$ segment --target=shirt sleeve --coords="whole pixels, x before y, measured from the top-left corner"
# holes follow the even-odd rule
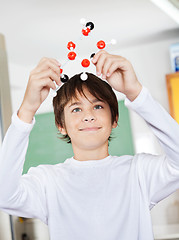
[[[42,167],[37,167],[34,171],[34,168],[31,168],[28,174],[22,175],[23,167],[27,150],[29,139],[30,132],[35,124],[35,120],[34,118],[31,124],[21,121],[15,112],[12,117],[12,122],[8,130],[3,141],[0,154],[0,209],[10,214],[30,218],[38,218],[47,224],[47,213],[45,193],[45,179]]]
[[[149,154],[137,154],[136,159],[137,168],[139,172],[139,179],[140,185],[145,193],[147,194],[150,208],[163,199],[168,196],[179,188],[179,126],[177,123],[159,103],[153,99],[151,95],[147,89],[144,86],[138,97],[131,103],[127,98],[125,101],[125,105],[129,108],[133,110],[143,118],[151,129],[157,138],[165,154],[160,156]]]

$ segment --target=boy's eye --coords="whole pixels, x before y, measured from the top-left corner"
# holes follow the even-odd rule
[[[80,112],[82,110],[80,108],[76,108],[71,111],[73,112]]]
[[[104,108],[100,105],[97,105],[93,108],[96,109],[101,109]]]

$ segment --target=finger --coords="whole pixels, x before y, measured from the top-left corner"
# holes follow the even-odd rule
[[[109,68],[107,73],[106,76],[109,77],[110,77],[118,68],[120,72],[121,69],[121,72],[125,70],[123,69],[124,65],[124,61],[122,59],[121,61],[117,60],[119,61],[114,61]]]
[[[106,51],[102,50],[101,50],[95,54],[92,60],[93,64],[96,64],[97,63],[99,58],[102,54],[107,53]]]
[[[51,61],[58,65],[59,66],[61,66],[61,62],[60,64],[56,59],[52,58],[43,57],[40,61],[39,63],[46,62],[47,61]]]
[[[51,58],[50,60],[56,65],[54,66],[57,66],[56,70],[57,68],[57,73],[60,73],[60,69],[62,65],[61,63],[60,63],[55,59]],[[55,72],[55,69],[54,70]]]
[[[54,81],[59,85],[61,84],[60,77],[60,75],[59,75],[51,69],[46,69],[48,70],[45,70],[41,72],[36,73],[34,76],[35,79],[38,79],[49,78],[52,80],[50,81]]]
[[[60,75],[55,72],[51,69],[49,69],[45,71],[44,74],[47,74],[47,78],[48,76],[51,80],[56,82],[56,84],[61,85]]]
[[[58,74],[60,74],[60,68],[61,64],[60,63],[59,64],[57,60],[49,58],[42,58],[38,65],[37,64],[36,71],[38,71],[39,72],[45,70],[49,68],[53,69],[53,71],[54,71]]]
[[[96,65],[96,72],[98,76],[100,76],[102,72],[103,67],[105,63],[107,56],[107,54],[105,53],[101,53],[99,57],[98,58]]]
[[[59,66],[61,66],[61,63],[57,60],[53,58],[50,58],[52,62],[53,62]]]
[[[112,60],[109,56],[109,58],[106,58],[106,59],[103,66],[102,70],[101,74],[102,72],[102,78],[105,79],[106,79],[107,74],[110,68],[113,63],[113,58]]]
[[[54,82],[53,81],[52,82],[50,78],[43,78],[40,82],[41,88],[45,87],[50,89],[51,88],[54,90],[56,90],[56,86]]]

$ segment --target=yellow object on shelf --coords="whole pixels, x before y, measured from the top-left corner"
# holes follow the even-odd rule
[[[174,74],[170,74],[166,75],[167,85],[168,95],[170,111],[171,116],[179,123],[179,73],[172,73]]]

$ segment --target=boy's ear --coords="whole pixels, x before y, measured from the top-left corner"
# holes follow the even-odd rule
[[[62,135],[67,135],[67,133],[66,129],[61,126],[58,126],[58,129]]]
[[[113,122],[112,127],[112,128],[116,128],[117,126],[118,121],[118,117],[115,118],[117,119]]]

